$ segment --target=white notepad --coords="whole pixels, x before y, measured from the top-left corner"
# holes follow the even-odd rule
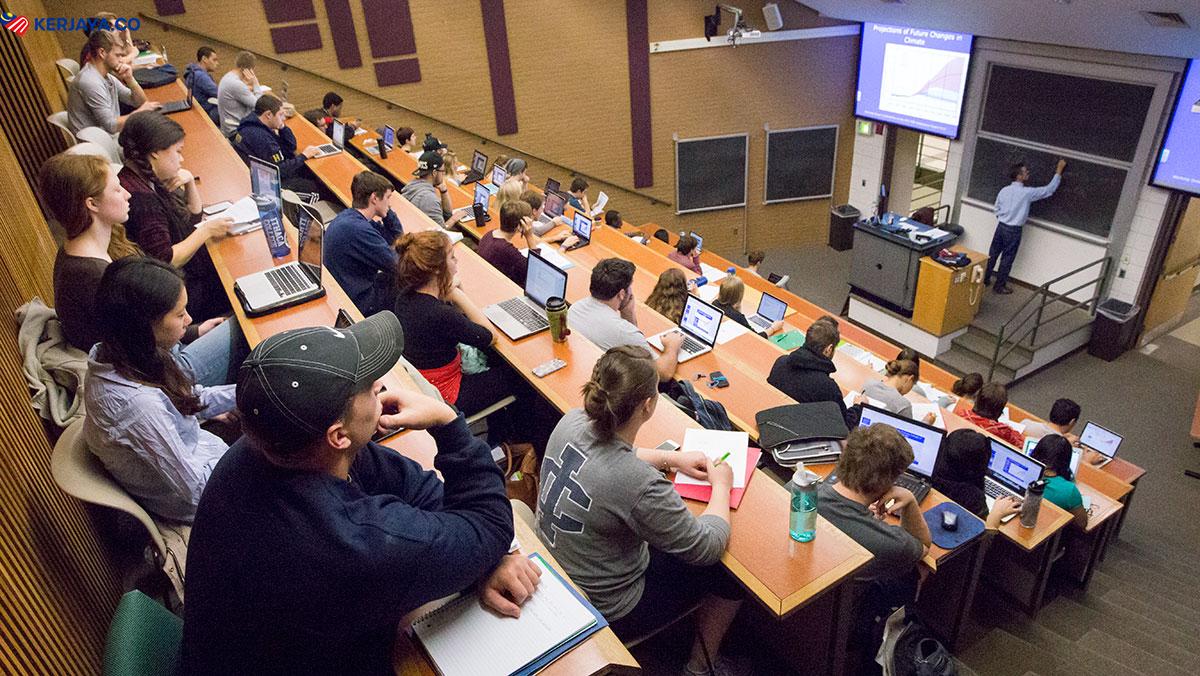
[[[438,672],[445,676],[463,676],[508,675],[520,670],[596,624],[596,618],[539,556],[530,557],[543,570],[536,591],[521,607],[521,618],[503,617],[481,605],[477,593],[464,594],[415,620],[412,629],[425,648]]]
[[[716,461],[728,452],[730,456],[724,461],[730,465],[734,475],[733,488],[744,488],[746,484],[746,472],[748,441],[748,434],[744,432],[721,431],[689,428],[685,433],[682,451],[698,451],[703,453],[711,460]],[[711,485],[708,481],[697,479],[680,472],[676,474],[675,484]]]
[[[944,430],[946,429],[945,419],[941,408],[937,405],[933,403],[925,403],[913,402],[911,405],[914,419],[923,422],[927,414],[934,413],[935,417],[933,424],[937,427]]]

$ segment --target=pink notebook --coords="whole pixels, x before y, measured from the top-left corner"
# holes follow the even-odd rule
[[[730,493],[730,505],[732,509],[737,509],[744,496],[746,490],[753,475],[754,470],[761,455],[761,449],[750,447],[747,451],[746,486],[732,489]],[[707,502],[711,499],[712,487],[706,486],[686,484],[682,485],[675,483],[676,489],[684,498]]]

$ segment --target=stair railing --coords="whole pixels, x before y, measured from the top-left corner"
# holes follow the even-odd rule
[[[988,373],[988,381],[992,379],[997,368],[1027,337],[1031,345],[1035,345],[1039,329],[1060,319],[1080,308],[1085,308],[1091,316],[1095,315],[1101,297],[1104,293],[1112,260],[1111,256],[1105,256],[1061,275],[1042,284],[1013,314],[1000,328]],[[1050,287],[1063,280],[1074,276],[1099,265],[1099,274],[1068,290],[1060,292],[1052,291]],[[1066,308],[1050,317],[1045,317],[1046,306],[1056,302],[1068,303]],[[1073,300],[1068,296],[1092,285],[1094,290],[1091,296],[1082,300]],[[1036,302],[1036,312],[1024,312]],[[1027,326],[1032,319],[1032,325]]]

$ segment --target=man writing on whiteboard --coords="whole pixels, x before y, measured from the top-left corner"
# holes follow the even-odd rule
[[[1008,280],[1021,239],[1023,227],[1028,218],[1031,203],[1052,196],[1059,186],[1066,163],[1065,159],[1059,159],[1054,176],[1046,186],[1030,187],[1025,185],[1030,176],[1028,168],[1023,162],[1012,166],[1010,173],[1012,183],[1000,190],[996,198],[994,209],[998,221],[989,250],[989,260],[984,283],[990,285],[993,271],[999,263],[994,292],[1004,295],[1013,293],[1008,286]]]

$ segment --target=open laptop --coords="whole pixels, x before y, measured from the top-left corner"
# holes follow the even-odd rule
[[[1102,467],[1112,461],[1123,441],[1123,437],[1089,420],[1084,427],[1080,436],[1080,444],[1087,449],[1093,450],[1104,456],[1103,460],[1095,466]]]
[[[340,153],[344,147],[345,124],[339,120],[334,120],[331,126],[330,132],[332,143],[325,143],[318,146],[318,153],[312,158],[314,159],[326,157]]]
[[[1030,484],[1041,479],[1045,468],[1043,464],[1006,444],[994,438],[989,438],[991,453],[984,481],[984,486],[988,508],[992,509],[997,498],[1007,496],[1023,500]]]
[[[507,178],[507,172],[501,165],[497,164],[493,166],[490,184],[487,185],[488,189],[492,194],[496,193]]]
[[[187,95],[184,99],[166,102],[159,108],[159,112],[163,114],[171,114],[184,111],[189,110],[193,107],[193,97],[194,79],[189,79],[187,87]]]
[[[1073,476],[1077,475],[1079,464],[1083,454],[1084,449],[1074,446],[1070,463],[1070,469]],[[1037,438],[1026,438],[1022,451],[1026,455],[1031,457],[1034,450],[1041,439]]]
[[[543,213],[538,220],[542,223],[550,223],[556,218],[563,215],[566,205],[566,199],[560,194],[547,192],[545,195]]]
[[[721,310],[693,295],[689,295],[683,310],[678,329],[669,329],[648,339],[648,342],[660,352],[664,351],[662,336],[681,329],[684,337],[680,349],[678,362],[683,363],[691,359],[711,351],[716,343],[720,325],[724,315]]]
[[[481,224],[491,221],[488,211],[491,193],[488,189],[486,184],[476,182],[474,190],[474,194],[472,202],[472,213],[465,216],[460,220],[464,222],[469,222],[473,220]]]
[[[758,307],[755,314],[747,318],[752,327],[759,331],[767,331],[773,323],[783,319],[787,309],[787,303],[765,292],[761,296]]]
[[[544,189],[544,193],[547,197],[552,194],[560,194],[561,183],[558,180],[547,177]]]
[[[461,186],[481,181],[484,177],[488,159],[486,155],[476,149],[473,154],[469,170],[467,174],[459,184]]]
[[[567,273],[545,259],[537,250],[529,251],[524,295],[485,307],[483,311],[485,316],[511,339],[516,340],[549,329],[549,324],[544,307],[550,297],[565,298],[567,283]]]
[[[263,271],[244,276],[235,281],[235,292],[241,301],[247,316],[259,316],[306,302],[325,295],[322,279],[324,229],[319,219],[313,218],[298,236],[298,261],[291,262]]]
[[[703,246],[703,237],[694,231],[692,231],[689,233],[696,241],[695,253],[699,253],[702,252]]]
[[[581,211],[575,211],[571,225],[573,234],[576,236],[578,241],[565,249],[569,251],[586,246],[590,243],[590,238],[593,223],[590,217],[585,213]]]
[[[868,427],[873,424],[880,423],[894,427],[909,444],[913,451],[914,460],[902,475],[896,480],[896,484],[911,491],[919,504],[931,490],[930,479],[933,473],[941,445],[946,435],[945,431],[933,426],[895,414],[869,404],[862,404],[862,411],[859,427]]]

